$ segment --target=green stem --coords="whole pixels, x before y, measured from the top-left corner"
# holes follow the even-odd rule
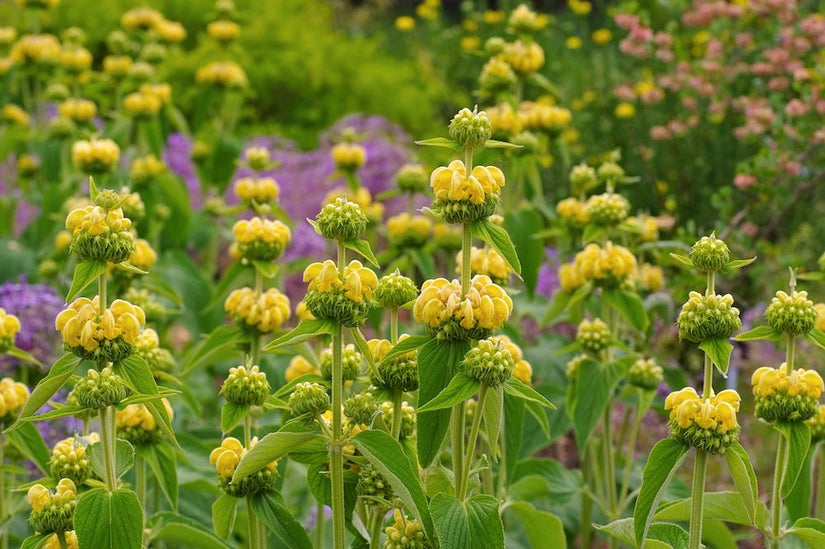
[[[99,410],[101,426],[101,443],[103,448],[105,475],[104,479],[107,491],[111,492],[117,489],[117,483],[115,471],[115,454],[114,407],[109,406]]]
[[[344,495],[343,474],[342,398],[343,392],[342,351],[343,341],[342,327],[338,324],[332,339],[333,354],[332,377],[332,439],[330,443],[330,464],[332,499],[334,549],[344,549],[345,545]]]
[[[469,290],[472,276],[471,269],[471,259],[472,237],[471,226],[468,222],[463,224],[462,241],[461,272],[461,290],[462,300],[466,296]]]
[[[134,462],[135,468],[135,490],[138,498],[142,505],[143,505],[146,516],[149,516],[148,509],[147,510],[148,504],[146,497],[147,484],[146,473],[146,463],[142,456],[138,453],[136,453]]]
[[[260,547],[258,537],[259,529],[258,531],[257,519],[254,513],[252,505],[252,496],[247,496],[247,525],[248,543],[249,549],[259,549]]]
[[[713,394],[712,380],[713,372],[713,364],[711,359],[709,355],[705,354],[704,363],[704,372],[703,395],[703,399],[709,399]]]
[[[819,448],[820,460],[819,460],[817,488],[814,517],[821,520],[825,519],[825,444],[821,444]]]
[[[459,493],[463,487],[461,485],[463,478],[461,474],[464,468],[463,460],[464,458],[464,439],[465,417],[465,403],[463,402],[453,406],[450,426],[452,450],[452,467],[455,479],[455,492]]]
[[[7,512],[6,508],[7,500],[5,483],[6,477],[6,473],[2,468],[5,464],[5,436],[0,433],[0,525],[4,522]],[[8,549],[8,538],[6,525],[0,528],[0,549]]]
[[[795,356],[795,336],[792,334],[786,334],[787,341],[786,354],[786,375],[789,376],[792,374],[794,368]]]
[[[64,531],[57,531],[56,534],[59,545],[61,549],[68,549],[68,546]]]
[[[252,438],[251,433],[252,420],[251,415],[247,413],[243,420],[244,445],[248,450],[250,448],[251,438]]]
[[[325,512],[324,514],[325,505],[319,502],[317,505],[316,517],[315,540],[316,540],[315,547],[324,547],[325,545],[324,527],[325,523]]]
[[[463,469],[461,473],[462,482],[460,486],[460,490],[457,493],[457,498],[463,502],[467,494],[469,482],[470,470],[473,461],[479,429],[480,427],[484,403],[488,392],[488,385],[482,384],[478,394],[478,399],[474,413],[463,465]]]
[[[382,528],[384,521],[385,508],[382,506],[377,506],[373,511],[372,522],[370,530],[370,543],[369,545],[370,549],[380,549],[381,545],[380,546]]]
[[[701,545],[703,514],[703,506],[707,465],[707,452],[697,449],[694,467],[693,478],[691,512],[689,538],[689,549],[700,549]]]
[[[622,479],[619,500],[623,502],[629,489],[630,478],[632,471],[632,467],[635,457],[635,447],[641,421],[643,416],[641,408],[642,408],[643,392],[639,388],[637,392],[638,399],[636,404],[636,408],[626,452],[626,461]]]
[[[391,342],[393,346],[398,342],[399,335],[398,322],[399,321],[397,308],[393,308],[390,315],[391,331],[390,335],[391,339]]]
[[[771,528],[770,549],[778,549],[779,544],[781,521],[781,510],[782,506],[780,490],[787,464],[788,445],[785,437],[780,435],[778,445],[771,499]]]
[[[580,547],[583,549],[591,547],[592,529],[592,514],[593,502],[591,493],[589,487],[592,480],[589,445],[584,448],[581,466],[582,474],[582,482],[584,490],[582,494],[581,519],[580,528]]]
[[[98,281],[99,308],[99,313],[102,318],[103,315],[107,307],[107,284],[106,273],[104,272],[99,276]]]
[[[392,433],[393,438],[399,439],[402,425],[402,398],[403,394],[399,391],[395,391],[393,395],[393,410]]]
[[[615,519],[617,499],[615,476],[615,464],[613,454],[611,428],[611,415],[612,405],[608,404],[603,417],[602,444],[604,475],[605,486],[608,499],[608,503],[609,517],[611,521]]]

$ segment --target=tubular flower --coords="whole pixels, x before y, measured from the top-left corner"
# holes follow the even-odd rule
[[[68,531],[73,529],[74,512],[77,504],[77,490],[74,482],[67,478],[63,478],[58,483],[54,493],[39,483],[30,487],[27,494],[27,500],[32,508],[32,512],[29,518],[29,522],[36,531],[45,534]]]
[[[136,446],[148,445],[159,442],[162,437],[162,432],[153,415],[145,405],[140,403],[128,405],[122,410],[116,412],[115,420],[118,436]],[[162,402],[171,420],[173,416],[173,410],[168,400],[163,397]]]
[[[544,65],[545,59],[544,51],[538,43],[534,42],[526,43],[520,40],[505,45],[502,54],[505,61],[510,64],[514,71],[524,74],[529,74],[537,71]]]
[[[249,448],[245,448],[237,438],[228,437],[222,441],[221,445],[210,453],[210,464],[214,466],[218,474],[220,488],[226,493],[234,497],[241,497],[253,495],[271,490],[276,471],[276,461],[268,463],[265,467],[237,482],[232,482],[232,477],[238,464],[251,448],[257,445],[258,437],[253,437],[250,441]]]
[[[304,270],[303,280],[308,283],[308,292],[304,300],[309,310],[316,318],[333,320],[349,327],[362,325],[366,319],[366,315],[370,307],[372,294],[378,285],[378,279],[374,272],[356,260],[350,262],[345,268],[343,273],[339,273],[336,264],[329,259],[321,263],[313,263]]]
[[[86,173],[95,174],[108,173],[114,168],[120,157],[120,150],[117,144],[113,141],[108,139],[77,140],[72,146],[72,160],[75,165]]]
[[[367,158],[366,151],[363,146],[355,143],[342,142],[332,146],[331,155],[338,169],[345,171],[353,172],[365,164]]]
[[[580,272],[576,267],[575,263],[568,263],[560,266],[559,271],[559,281],[561,290],[565,292],[570,293],[574,291],[585,284],[586,281],[583,278]]]
[[[501,189],[505,184],[504,173],[495,166],[476,166],[468,176],[463,161],[454,160],[446,167],[440,167],[431,172],[430,185],[433,190],[435,198],[432,209],[448,223],[462,223],[488,217],[494,212],[499,200]]]
[[[231,61],[226,61],[220,62],[216,61],[198,69],[195,77],[197,82],[230,89],[235,88],[243,88],[247,86],[248,82],[246,74],[238,64]]]
[[[767,421],[804,421],[816,415],[818,408],[818,400],[823,390],[823,379],[815,370],[795,369],[788,376],[784,362],[779,368],[763,367],[756,370],[752,376],[751,382],[755,399],[755,412],[758,417]]]
[[[72,232],[72,242],[69,250],[82,260],[91,259],[100,259],[113,263],[119,263],[127,260],[135,252],[136,246],[133,234],[129,230],[132,221],[125,217],[121,208],[109,210],[100,206],[89,206],[71,211],[67,217],[65,225],[66,229]]]
[[[79,544],[75,530],[65,531],[64,533],[66,544],[66,549],[79,549]],[[55,533],[46,539],[43,549],[61,549],[60,541]]]
[[[276,201],[279,195],[280,189],[276,181],[270,177],[255,178],[251,177],[245,177],[237,180],[234,185],[234,191],[237,197],[242,201],[248,204],[264,204]]]
[[[671,436],[684,443],[714,454],[722,454],[732,444],[738,440],[739,425],[735,416],[739,409],[740,397],[736,391],[725,390],[706,399],[701,398],[692,387],[688,387],[679,391],[670,393],[665,402],[665,410],[670,410],[669,425]]]
[[[394,523],[385,529],[386,539],[383,549],[429,549],[432,547],[426,538],[421,524],[416,520],[405,516],[399,509],[394,510]]]
[[[164,19],[163,15],[155,9],[146,7],[138,7],[127,11],[121,15],[120,23],[123,28],[129,31],[148,30],[156,28]]]
[[[633,231],[639,235],[640,239],[644,242],[651,242],[657,240],[659,237],[659,229],[658,224],[655,218],[648,215],[639,215],[628,218],[627,221]]]
[[[14,381],[12,378],[6,377],[0,380],[0,423],[6,422],[19,412],[29,399],[29,389],[25,384]]]
[[[154,178],[164,172],[166,166],[163,161],[159,159],[155,156],[150,154],[144,157],[135,159],[130,168],[129,175],[133,183],[138,186],[148,183]]]
[[[442,339],[453,340],[482,339],[489,336],[492,331],[498,329],[508,320],[513,308],[512,299],[486,275],[476,275],[472,278],[470,287],[463,298],[459,281],[441,278],[425,281],[421,292],[414,305],[413,312],[416,320],[425,324],[430,333]]]
[[[298,320],[311,320],[315,318],[312,314],[307,308],[305,302],[302,300],[296,305],[295,310],[295,315]]]
[[[108,55],[103,60],[103,71],[105,74],[117,79],[123,78],[127,76],[133,64],[131,57],[123,55]]]
[[[356,379],[360,373],[361,368],[363,361],[363,355],[357,351],[355,345],[349,344],[342,349],[342,359],[343,379],[346,381],[351,381]],[[332,379],[332,370],[333,356],[331,347],[323,350],[320,356],[320,371],[322,376],[328,379]]]
[[[594,243],[589,244],[580,252],[575,255],[573,266],[576,275],[569,273],[570,278],[592,283],[597,286],[608,287],[616,287],[622,284],[635,273],[637,263],[634,255],[624,247],[607,242],[603,248]]]
[[[132,353],[141,328],[145,323],[145,315],[142,309],[123,300],[116,300],[99,316],[99,296],[91,300],[84,297],[75,300],[56,317],[55,324],[56,330],[60,331],[65,345],[79,357],[99,362],[114,362],[124,359]]]
[[[556,206],[556,211],[559,217],[564,223],[577,228],[581,228],[590,222],[590,212],[584,203],[574,197],[569,197],[560,201]]]
[[[486,111],[492,127],[493,134],[499,136],[510,136],[519,134],[523,129],[523,120],[508,102],[503,102],[500,104],[487,108]]]
[[[320,375],[320,371],[318,367],[314,365],[304,357],[300,355],[295,355],[290,361],[285,371],[285,379],[287,383],[291,382],[305,375]]]
[[[377,363],[377,372],[380,378],[371,372],[370,380],[372,384],[378,387],[385,387],[391,391],[406,392],[417,390],[419,384],[417,350],[412,351],[395,357],[385,358],[392,348],[390,341],[383,339],[374,339],[367,342],[372,355]],[[410,336],[402,334],[398,341],[400,342]]]
[[[256,216],[249,220],[239,220],[233,227],[233,234],[235,238],[233,253],[244,260],[255,261],[274,261],[280,256],[290,241],[291,237],[291,230],[281,221],[262,218]]]
[[[131,255],[129,259],[129,263],[142,270],[147,271],[151,269],[156,264],[158,257],[156,251],[151,246],[147,240],[143,239],[137,239],[135,242],[135,250]]]
[[[622,195],[614,193],[604,193],[589,197],[586,203],[586,207],[590,215],[590,219],[598,225],[607,226],[615,226],[619,224],[627,218],[630,207],[629,203]]]
[[[781,333],[796,335],[808,334],[816,325],[817,312],[813,302],[808,297],[807,291],[792,291],[790,295],[783,291],[778,291],[765,311],[765,315],[771,327]]]
[[[122,378],[113,372],[111,367],[107,366],[100,371],[89,369],[86,376],[78,381],[70,394],[73,400],[79,405],[90,410],[97,410],[105,407],[119,404],[128,394],[128,389]]]
[[[290,318],[290,302],[288,297],[273,287],[258,295],[252,288],[245,287],[231,291],[225,302],[225,311],[231,318],[245,329],[258,334],[264,334],[269,333],[279,328]]]
[[[409,247],[418,248],[423,246],[429,241],[432,231],[432,221],[427,217],[420,215],[413,216],[405,212],[387,219],[386,226],[390,245],[401,248]]]
[[[83,484],[93,473],[89,460],[86,454],[86,447],[91,443],[99,442],[100,438],[97,433],[93,432],[87,437],[82,437],[75,436],[64,439],[55,444],[49,462],[49,470],[52,477],[57,478],[67,478],[71,480],[77,485]]]
[[[819,405],[816,414],[806,422],[811,430],[811,444],[814,444],[823,440],[825,440],[825,405]]]
[[[244,405],[253,405],[260,406],[269,395],[270,391],[270,387],[265,373],[261,371],[257,365],[252,365],[250,369],[242,365],[230,369],[229,374],[222,386],[220,392],[226,399],[230,403]]]
[[[680,339],[698,342],[714,338],[727,339],[742,327],[738,309],[733,306],[733,297],[729,294],[723,295],[704,295],[694,291],[689,293],[689,299],[683,306],[677,320]]]
[[[585,351],[597,355],[610,346],[613,341],[613,337],[607,324],[599,318],[591,320],[586,319],[582,320],[578,327],[576,337],[576,341]]]
[[[653,292],[659,291],[663,288],[665,283],[664,278],[664,272],[662,268],[648,263],[644,263],[637,269],[636,278],[642,288],[648,291]]]
[[[489,276],[494,283],[502,285],[506,284],[510,276],[514,272],[510,266],[494,249],[486,247],[483,248],[471,247],[471,272]],[[459,251],[456,260],[456,274],[461,274],[461,255]]]
[[[0,308],[0,353],[2,353],[14,346],[15,339],[21,328],[21,324],[18,318],[14,315],[7,313],[4,308]]]
[[[532,366],[524,358],[522,349],[506,335],[499,335],[488,338],[492,341],[497,343],[501,342],[516,362],[512,373],[513,377],[528,385],[532,383]]]
[[[656,389],[663,380],[663,371],[662,367],[658,365],[651,359],[639,359],[628,369],[628,381],[631,385],[646,390]]]
[[[59,105],[58,110],[59,115],[67,119],[80,123],[87,123],[91,121],[97,113],[97,108],[94,102],[90,100],[81,98],[68,98]]]
[[[31,117],[25,110],[18,106],[13,104],[6,104],[0,112],[0,118],[4,121],[14,124],[21,127],[27,127],[30,123]]]

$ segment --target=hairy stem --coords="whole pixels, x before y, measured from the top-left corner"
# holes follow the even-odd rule
[[[385,508],[382,506],[376,506],[373,511],[373,515],[371,518],[370,539],[370,543],[369,545],[370,549],[380,549],[381,545],[380,546],[382,527],[384,522]]]
[[[471,269],[471,259],[472,237],[471,226],[468,222],[463,224],[462,239],[461,272],[461,291],[462,299],[466,296],[469,290],[472,276]]]
[[[469,435],[469,437],[461,475],[462,480],[460,488],[457,492],[457,497],[459,501],[463,501],[467,494],[469,482],[470,470],[473,460],[479,430],[481,422],[483,408],[488,390],[487,384],[482,384],[478,394],[478,398]]]
[[[325,534],[324,530],[325,520],[325,505],[322,503],[318,503],[316,510],[315,544],[315,547],[325,547]]]
[[[771,499],[771,528],[770,549],[778,549],[779,545],[781,522],[781,512],[782,504],[780,494],[780,489],[785,472],[787,463],[788,445],[785,437],[780,435],[778,445]]]
[[[399,391],[395,391],[393,395],[393,410],[392,433],[393,438],[399,439],[402,425],[402,398],[403,394]]]
[[[821,520],[825,519],[825,444],[821,444],[818,451],[820,456],[817,477],[817,490],[815,504],[815,510],[814,517]]]
[[[111,492],[117,489],[117,482],[115,469],[116,465],[115,460],[115,444],[114,407],[109,406],[99,410],[101,426],[101,443],[103,451],[105,474],[104,480],[107,491]]]
[[[68,549],[68,546],[65,534],[65,532],[61,530],[61,531],[56,532],[56,536],[60,547],[62,549]]]
[[[457,495],[462,489],[461,484],[463,480],[461,473],[464,468],[464,437],[465,415],[465,403],[463,402],[453,406],[450,425],[452,450],[452,467],[455,479],[455,491]]]
[[[580,533],[580,546],[582,549],[591,547],[592,529],[592,509],[593,505],[592,494],[590,490],[590,485],[592,481],[590,446],[586,445],[582,454],[582,461],[581,465],[583,490],[582,495]]]
[[[697,449],[693,474],[691,513],[689,536],[689,549],[700,549],[701,545],[703,514],[703,506],[707,465],[707,452]]]
[[[643,417],[642,409],[643,393],[641,389],[638,389],[637,394],[638,397],[633,422],[631,428],[630,435],[626,451],[626,460],[623,474],[621,488],[619,494],[620,501],[624,501],[628,490],[632,471],[632,467],[635,457],[635,447],[641,421]]]
[[[391,339],[391,342],[393,346],[398,342],[399,336],[399,331],[398,327],[399,317],[397,308],[393,308],[390,315],[391,331],[390,335]]]
[[[338,324],[332,339],[333,354],[332,377],[332,439],[330,445],[330,470],[331,476],[334,549],[341,549],[345,547],[344,493],[343,478],[343,452],[342,411],[343,377],[342,354],[343,340],[342,327]]]

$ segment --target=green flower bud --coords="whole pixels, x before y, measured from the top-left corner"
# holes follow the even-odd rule
[[[372,465],[368,464],[362,468],[358,478],[357,488],[356,488],[358,496],[364,498],[364,503],[371,506],[378,505],[383,505],[392,500],[393,492],[390,484]]]
[[[494,96],[498,93],[509,91],[518,82],[518,78],[510,65],[504,60],[499,57],[492,57],[484,66],[479,76],[478,81],[484,97]]]
[[[96,433],[92,433],[82,439],[77,436],[70,437],[56,443],[53,449],[49,462],[49,470],[52,478],[68,478],[78,485],[82,484],[93,475],[91,465],[86,454],[86,445],[95,442],[99,442],[99,437]]]
[[[628,382],[632,385],[647,390],[656,389],[663,380],[663,371],[662,367],[656,364],[650,359],[639,359],[631,366],[628,372]]]
[[[461,109],[452,119],[448,129],[450,138],[457,142],[464,148],[478,148],[483,147],[487,140],[489,140],[492,134],[492,127],[485,111],[478,111],[476,106],[472,112],[467,108]]]
[[[597,177],[596,170],[587,164],[582,163],[572,168],[570,172],[569,178],[573,192],[577,194],[596,185],[597,181]]]
[[[349,201],[344,197],[338,197],[331,203],[325,206],[316,217],[316,226],[321,235],[328,239],[345,241],[355,239],[365,232],[368,220],[358,204]]]
[[[380,279],[377,287],[373,293],[373,300],[376,306],[387,309],[396,309],[400,308],[407,303],[414,300],[418,295],[418,290],[414,282],[409,278],[400,274],[397,269],[395,272],[385,275]]]
[[[55,116],[48,124],[47,131],[50,138],[58,140],[64,139],[69,137],[77,130],[77,126],[71,119],[60,116]]]
[[[517,151],[522,154],[537,154],[540,150],[540,143],[538,137],[534,133],[527,131],[523,131],[511,137],[510,142],[523,148]]]
[[[61,269],[60,265],[52,259],[45,259],[38,265],[37,272],[38,276],[42,278],[49,278],[56,277],[60,273]],[[1,343],[0,347],[2,347]]]
[[[419,164],[404,164],[396,175],[396,183],[401,191],[412,194],[417,193],[424,193],[429,185],[429,175],[424,166]]]
[[[360,327],[365,323],[371,306],[368,300],[356,302],[346,297],[343,292],[335,291],[323,291],[311,290],[305,296],[304,303],[315,318],[332,320],[346,327]]]
[[[680,339],[696,342],[714,338],[727,339],[741,329],[741,321],[739,317],[739,310],[733,306],[733,299],[730,294],[705,296],[697,292],[690,292],[689,299],[683,306],[677,320]]]
[[[466,355],[463,362],[464,370],[468,376],[492,388],[500,386],[510,378],[515,365],[515,360],[503,340],[484,339],[479,341]]]
[[[112,368],[107,366],[100,371],[89,369],[86,376],[78,381],[72,392],[78,404],[88,409],[95,410],[118,404],[127,397],[129,391],[123,379],[113,372]]]
[[[444,250],[447,252],[454,252],[460,250],[462,246],[462,236],[461,231],[445,223],[441,222],[436,224],[435,223],[433,230],[434,242],[437,248]]]
[[[219,479],[219,487],[228,495],[239,498],[245,497],[267,492],[272,490],[274,481],[277,475],[277,470],[268,468],[256,472],[248,476],[237,482],[231,482],[231,480]]]
[[[371,392],[365,392],[352,395],[344,401],[344,415],[356,424],[371,425],[374,417],[378,409],[378,405]]]
[[[378,364],[378,372],[381,377],[380,384],[378,379],[371,377],[371,381],[374,385],[385,387],[393,391],[402,392],[410,392],[418,389],[419,382],[417,352],[412,352],[405,355],[382,360]]]
[[[134,353],[134,345],[127,343],[121,335],[113,339],[105,339],[98,342],[98,347],[91,351],[80,345],[73,347],[64,344],[64,349],[83,359],[92,361],[98,364],[102,364],[119,362],[130,356]]]
[[[790,295],[783,291],[778,291],[765,311],[765,315],[771,327],[778,332],[795,335],[803,335],[808,333],[816,326],[817,313],[814,304],[808,297],[807,291],[792,291]]]
[[[386,539],[383,549],[431,549],[432,545],[427,540],[422,527],[418,521],[404,516],[400,510],[395,510],[395,524],[385,529]]]
[[[356,379],[360,373],[361,367],[363,363],[363,355],[357,351],[353,344],[349,344],[344,347],[342,355],[342,362],[343,380],[348,381],[352,381]],[[326,349],[321,353],[320,360],[320,366],[321,375],[329,379],[332,379],[332,366],[333,358],[331,349]]]
[[[485,219],[494,213],[498,205],[500,200],[498,196],[494,194],[487,194],[483,203],[477,204],[467,200],[456,201],[439,199],[433,200],[432,209],[436,215],[447,223],[452,224],[470,223],[479,219]]]
[[[606,349],[611,345],[613,338],[609,328],[601,319],[597,318],[591,321],[586,319],[582,321],[578,327],[576,338],[576,342],[580,344],[583,350],[596,355]]]
[[[506,42],[503,37],[494,36],[489,38],[485,41],[484,48],[485,52],[493,56],[497,55],[503,52]]]
[[[824,440],[825,440],[825,405],[819,405],[816,414],[806,422],[810,428],[811,434],[811,445],[813,445]]]
[[[415,431],[416,425],[416,411],[410,404],[404,401],[401,406],[401,427],[399,435],[401,439],[412,437]],[[384,417],[384,421],[387,426],[393,425],[394,407],[392,402],[387,401],[380,404],[380,410]]]
[[[94,204],[107,210],[111,210],[119,206],[119,204],[123,201],[123,197],[116,191],[109,189],[102,189],[94,199]]]
[[[585,355],[581,354],[574,357],[567,363],[566,368],[566,376],[568,380],[573,381],[576,379],[580,365],[589,358]]]
[[[154,372],[167,372],[173,369],[175,365],[174,359],[170,351],[159,346],[159,339],[157,334],[154,329],[147,328],[141,332],[135,345],[135,354],[143,358],[149,367]]]
[[[621,195],[613,193],[603,193],[605,194],[594,195],[589,198],[586,203],[586,207],[591,219],[595,224],[605,226],[615,226],[619,224],[627,218],[630,208],[629,202]]]
[[[776,391],[764,397],[755,397],[755,416],[768,422],[778,421],[783,422],[797,422],[807,420],[815,416],[818,410],[818,401],[806,394],[800,394],[793,396],[780,391]]]
[[[140,58],[150,63],[158,63],[167,57],[167,49],[163,44],[155,43],[146,43],[140,53]]]
[[[294,390],[290,396],[288,403],[289,409],[291,414],[296,417],[307,414],[313,417],[323,414],[330,407],[330,400],[326,390],[321,384],[304,382],[296,385]]]
[[[788,373],[785,362],[779,368],[765,367],[758,368],[752,376],[751,382],[753,389],[756,416],[768,422],[778,421],[795,422],[804,421],[813,417],[818,411],[818,402],[823,390],[823,379],[816,371],[799,368]]]
[[[54,82],[48,85],[45,92],[46,99],[53,102],[61,102],[68,98],[71,94],[71,92],[65,84]]]
[[[712,454],[723,454],[733,443],[738,442],[740,427],[724,432],[720,432],[714,429],[706,429],[699,427],[696,423],[691,423],[688,427],[683,428],[671,420],[669,424],[670,432],[671,436],[676,439],[685,444]]]
[[[94,235],[86,231],[82,231],[75,235],[70,246],[70,252],[77,256],[80,260],[93,259],[101,259],[113,263],[120,263],[129,259],[135,249],[135,242],[132,233],[127,231],[106,233],[98,235]]]
[[[600,180],[605,181],[615,182],[624,177],[625,173],[623,169],[619,165],[614,162],[605,162],[598,168],[597,173]]]
[[[270,386],[267,380],[265,373],[260,371],[257,365],[252,366],[248,369],[242,365],[231,369],[229,375],[221,388],[221,394],[226,398],[227,402],[235,404],[261,406],[270,393]]]
[[[29,518],[29,522],[36,532],[47,534],[73,530],[73,521],[75,509],[77,505],[77,497],[75,484],[69,479],[65,478],[59,481],[55,494],[40,484],[33,485],[28,491],[27,498],[32,507],[32,511]]]
[[[703,237],[692,246],[689,256],[694,265],[699,271],[706,272],[715,272],[720,270],[730,261],[730,252],[728,247],[724,241],[718,239],[713,235]]]
[[[140,307],[144,311],[147,323],[156,322],[163,319],[166,309],[163,303],[154,295],[148,290],[144,288],[137,288],[132,286],[123,294],[123,298],[134,305]],[[146,356],[142,357],[148,362],[149,360]]]
[[[245,155],[246,162],[249,168],[254,171],[260,171],[268,169],[271,165],[269,151],[263,147],[253,147],[246,150]]]

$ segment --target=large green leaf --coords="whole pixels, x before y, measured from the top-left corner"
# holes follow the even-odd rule
[[[767,340],[776,341],[781,338],[781,334],[771,327],[766,325],[758,326],[737,335],[732,339],[742,342],[758,340]]]
[[[88,259],[79,262],[75,268],[71,286],[66,297],[66,301],[70,302],[88,286],[99,278],[101,274],[105,273],[108,269],[108,262],[98,259]]]
[[[231,547],[202,525],[196,521],[173,513],[163,512],[152,517],[151,539],[171,542],[176,546],[182,546],[194,549],[227,549]]]
[[[230,402],[225,402],[221,409],[221,429],[224,434],[231,432],[244,418],[249,412],[250,406],[247,404],[241,404]]]
[[[147,445],[138,448],[138,451],[149,466],[162,492],[173,510],[177,512],[179,495],[178,484],[177,459],[175,449],[167,443],[160,443],[159,444]]]
[[[804,541],[809,548],[814,549],[820,549],[825,546],[825,522],[819,519],[806,517],[798,520],[792,526],[786,533],[794,535]]]
[[[62,356],[49,370],[46,376],[42,379],[38,383],[20,412],[18,420],[14,422],[11,426],[7,428],[6,432],[19,428],[22,424],[19,418],[26,418],[31,416],[52,398],[52,397],[68,380],[74,373],[77,367],[82,360],[71,353],[67,353]]]
[[[647,536],[649,525],[663,492],[665,486],[686,457],[689,447],[671,438],[666,438],[655,444],[649,455],[643,473],[642,482],[634,511],[634,532],[637,545],[641,543]]]
[[[703,520],[719,520],[725,522],[750,526],[753,524],[748,506],[739,492],[725,491],[721,492],[709,492],[704,494],[703,505]],[[670,521],[690,521],[692,498],[685,498],[677,501],[664,503],[654,516],[655,520]],[[756,514],[757,519],[765,518],[767,512],[764,504],[760,503],[757,507]]]
[[[138,549],[142,548],[143,520],[143,511],[135,493],[121,488],[110,493],[103,488],[95,488],[80,495],[74,518],[74,524],[80,549]]]
[[[185,376],[196,369],[203,364],[213,361],[216,357],[230,350],[234,350],[242,340],[243,335],[240,329],[236,326],[220,326],[207,335],[197,343],[187,352],[182,361],[180,367],[181,376]]]
[[[499,437],[503,421],[504,405],[504,389],[500,386],[495,388],[491,388],[487,391],[483,406],[483,415],[484,427],[488,443],[491,450],[491,458],[496,462],[499,457]]]
[[[676,524],[664,523],[650,525],[648,533],[643,545],[645,549],[682,549],[687,548],[689,540],[689,533]],[[618,540],[625,545],[634,548],[642,547],[634,538],[634,518],[625,518],[614,521],[606,525],[596,527],[596,529]]]
[[[237,506],[239,499],[227,494],[222,494],[213,502],[212,509],[212,518],[214,531],[220,538],[225,539],[230,536],[234,528]]]
[[[263,350],[271,351],[283,346],[294,345],[308,340],[319,335],[333,335],[337,329],[337,325],[333,321],[327,320],[311,319],[301,321],[296,328],[272,341],[265,346]]]
[[[617,288],[608,288],[603,290],[602,296],[608,305],[620,313],[635,329],[643,332],[646,331],[649,325],[649,320],[642,301],[638,294],[634,292]]]
[[[443,549],[472,549],[480,547],[495,549],[504,549],[504,535],[503,526],[498,510],[498,502],[494,497],[486,495],[475,495],[466,502],[462,502],[451,495],[440,493],[433,498],[431,505],[431,511],[434,519],[439,541],[439,547]]]
[[[312,549],[312,543],[306,531],[292,514],[282,496],[277,492],[266,492],[255,496],[251,500],[252,508],[257,516],[287,547],[297,549]]]
[[[523,207],[514,212],[506,212],[505,217],[505,226],[509,234],[513,236],[515,248],[522,266],[522,276],[528,295],[532,298],[534,294],[538,279],[538,273],[545,255],[542,241],[534,236],[543,228],[542,217],[535,208]]]
[[[726,450],[724,455],[737,490],[741,496],[749,517],[752,523],[755,521],[756,511],[759,496],[757,484],[757,479],[747,451],[743,448],[739,442],[736,442]]]
[[[808,517],[811,513],[811,503],[813,487],[813,455],[817,445],[811,444],[804,460],[798,480],[794,488],[785,500],[785,505],[788,516],[791,521],[795,521],[801,518]]]
[[[590,359],[586,359],[580,365],[576,375],[576,380],[568,407],[568,413],[573,423],[574,431],[579,448],[584,448],[589,438],[602,416],[612,397],[613,389],[621,378],[622,370],[618,365],[602,365]]]
[[[545,397],[530,386],[518,379],[511,377],[504,385],[504,390],[507,394],[520,399],[536,403],[554,411],[557,407]]]
[[[713,338],[704,340],[700,343],[699,348],[707,354],[722,374],[726,374],[728,369],[730,358],[733,348],[730,342],[725,339],[719,338]]]
[[[49,469],[50,451],[47,447],[40,433],[34,425],[30,423],[25,423],[6,435],[8,442],[12,445],[24,456],[35,464],[44,474],[49,475]]]
[[[378,261],[373,253],[367,240],[360,239],[346,240],[343,243],[345,247],[356,252],[369,261],[373,265],[376,267],[380,267]]]
[[[118,479],[121,476],[133,466],[135,453],[134,449],[130,443],[125,440],[117,439],[115,446],[115,474]],[[92,468],[99,478],[106,478],[106,472],[104,456],[104,450],[101,442],[96,442],[89,445],[86,449],[90,464]]]
[[[477,393],[481,385],[479,381],[471,378],[461,371],[455,375],[447,386],[440,393],[423,405],[418,408],[418,413],[448,408],[466,401]]]
[[[383,360],[388,360],[395,357],[409,353],[418,349],[427,343],[433,340],[432,336],[426,335],[414,335],[403,339],[396,343],[389,352],[385,355]]]
[[[319,433],[309,432],[294,432],[278,431],[265,436],[242,458],[235,471],[231,481],[236,482],[262,469],[268,464],[312,441],[320,438]]]
[[[470,346],[468,342],[461,341],[453,342],[432,339],[421,347],[418,354],[419,374],[419,387],[418,406],[423,406],[438,395],[449,384]],[[417,413],[417,448],[419,460],[424,467],[429,466],[438,454],[448,430],[450,421],[450,410],[437,410],[430,412]]]
[[[427,499],[417,469],[408,457],[399,443],[385,432],[378,430],[367,430],[359,433],[350,440],[356,447],[391,485],[394,491],[405,505],[421,523],[429,539],[434,540],[435,536],[434,524],[428,506]]]
[[[787,498],[794,488],[797,482],[803,467],[810,444],[811,435],[809,426],[803,422],[775,422],[774,426],[786,439],[788,444],[787,463],[781,486],[781,494],[782,498]]]
[[[159,391],[153,375],[145,360],[137,355],[132,355],[121,361],[113,364],[113,370],[122,377],[131,390],[135,393],[146,395],[157,395]],[[163,402],[159,400],[150,400],[145,402],[146,407],[151,414],[162,431],[178,449],[179,447],[171,422],[169,412]]]
[[[473,236],[483,241],[492,247],[504,260],[513,270],[517,274],[521,275],[521,264],[519,258],[509,234],[506,229],[493,223],[488,219],[484,218],[473,222],[471,226]]]
[[[820,348],[825,349],[825,332],[817,328],[815,328],[805,335],[805,338],[811,343],[816,346]]]
[[[535,509],[530,503],[523,501],[517,501],[508,505],[507,509],[513,512],[520,520],[525,530],[531,549],[566,549],[567,542],[563,524],[559,517],[548,512]]]

